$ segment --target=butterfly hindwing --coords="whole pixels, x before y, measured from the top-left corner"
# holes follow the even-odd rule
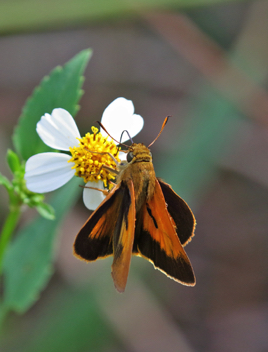
[[[81,259],[88,261],[93,261],[99,258],[108,256],[113,254],[113,235],[118,224],[118,219],[117,215],[121,208],[124,196],[124,190],[120,188],[120,185],[118,185],[112,189],[108,195],[95,211],[91,215],[79,232],[74,243],[74,254]]]
[[[195,285],[195,278],[189,258],[183,248],[177,235],[173,221],[167,210],[165,199],[160,184],[156,178],[155,185],[155,191],[151,200],[145,203],[143,209],[137,216],[137,222],[134,249],[134,253],[143,256],[153,263],[156,268],[164,272],[166,275],[183,284],[191,286]]]
[[[191,240],[194,235],[195,225],[196,223],[195,218],[190,208],[185,201],[174,192],[171,186],[159,179],[158,180],[161,187],[165,200],[167,204],[167,209],[169,213],[174,221],[176,225],[176,231],[182,245],[184,246]]]
[[[112,275],[116,289],[120,292],[124,291],[127,281],[131,258],[134,239],[135,225],[135,203],[134,188],[133,183],[131,180],[127,182],[121,182],[121,188],[124,189],[124,196],[122,200],[122,204],[117,215],[118,217],[118,221],[114,230],[113,245],[114,258],[112,266]]]

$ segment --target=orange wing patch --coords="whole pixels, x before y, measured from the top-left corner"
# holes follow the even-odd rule
[[[179,196],[175,193],[171,186],[161,180],[161,179],[157,179],[161,187],[165,200],[167,204],[167,209],[174,222],[176,226],[176,231],[182,245],[184,246],[189,243],[194,235],[194,232],[196,224],[195,218],[190,208],[186,202]]]
[[[154,196],[150,201],[145,204],[142,211],[137,220],[136,242],[134,248],[137,248],[138,253],[150,260],[156,268],[162,271],[167,275],[177,281],[183,284],[193,286],[195,283],[195,278],[189,258],[183,248],[177,235],[173,220],[168,212],[164,197],[158,181],[156,179]]]

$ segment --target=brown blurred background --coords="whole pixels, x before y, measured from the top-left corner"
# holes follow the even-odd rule
[[[104,109],[114,98],[122,96],[134,102],[136,112],[144,117],[145,123],[143,130],[134,140],[148,145],[156,136],[166,115],[172,116],[162,135],[152,148],[156,173],[172,186],[191,206],[197,219],[196,235],[186,249],[195,270],[197,285],[193,288],[181,286],[154,269],[152,265],[139,258],[133,258],[126,292],[120,295],[114,290],[110,272],[111,259],[86,265],[72,256],[72,245],[75,235],[89,214],[80,200],[66,220],[58,239],[55,274],[35,305],[23,316],[11,315],[8,320],[1,351],[56,351],[84,352],[93,351],[149,351],[268,352],[268,187],[268,97],[267,93],[268,53],[268,1],[206,1],[194,2],[159,1],[146,7],[126,1],[105,3],[99,9],[78,1],[72,15],[71,2],[55,1],[37,5],[30,1],[0,1],[0,162],[1,172],[8,176],[5,155],[7,147],[12,147],[11,135],[25,101],[39,81],[57,65],[63,64],[81,50],[91,47],[94,52],[87,69],[81,108],[76,120],[83,135],[101,115]],[[7,197],[4,189],[0,189],[1,222],[7,213]]]

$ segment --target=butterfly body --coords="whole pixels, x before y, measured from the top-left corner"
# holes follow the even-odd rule
[[[156,178],[150,151],[144,144],[133,144],[129,148],[126,162],[119,164],[115,187],[110,191],[108,195],[83,226],[77,236],[74,245],[74,254],[81,259],[91,261],[113,255],[112,274],[115,286],[119,292],[123,292],[126,285],[132,255],[141,256],[152,262],[154,266],[176,281],[192,287],[195,283],[193,270],[189,259],[183,247],[189,242],[194,234],[195,222],[194,216],[185,201],[176,194],[169,185]]]
[[[152,162],[152,157],[149,149],[145,145],[141,144],[133,144],[130,148],[128,153],[131,157],[129,162],[125,163],[121,166],[122,168],[117,178],[117,183],[119,183],[123,180],[125,182],[132,182],[134,187],[135,200],[135,204],[136,212],[138,212],[145,201],[149,200],[153,197],[155,186],[155,180],[156,178],[154,168]]]

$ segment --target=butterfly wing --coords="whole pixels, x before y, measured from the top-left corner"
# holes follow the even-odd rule
[[[137,216],[134,249],[133,254],[140,255],[146,258],[153,263],[156,268],[162,271],[171,278],[183,284],[191,286],[195,285],[195,278],[191,264],[189,259],[181,244],[176,232],[174,224],[166,206],[165,199],[159,182],[156,179],[155,184],[155,191],[151,200],[147,202]]]
[[[119,209],[122,196],[119,186],[115,186],[99,206],[92,214],[78,233],[74,243],[74,253],[79,259],[83,259],[87,261],[93,261],[99,258],[103,258],[112,254],[113,252],[113,244],[112,240],[117,218],[116,215]]]
[[[119,292],[124,292],[127,281],[130,264],[132,253],[134,239],[135,225],[135,203],[134,188],[133,183],[130,179],[128,182],[122,182],[121,188],[124,189],[124,195],[120,209],[118,215],[118,220],[117,224],[115,228],[113,240],[113,246],[114,258],[112,266],[112,275],[114,283],[116,288]]]
[[[196,223],[195,218],[190,208],[185,201],[174,192],[171,186],[159,179],[158,181],[161,187],[165,200],[167,204],[167,209],[169,213],[174,221],[176,226],[176,231],[182,245],[184,246],[191,241],[192,237],[194,236],[194,232]]]
[[[77,235],[74,245],[74,254],[79,258],[88,261],[93,261],[99,258],[103,258],[108,256],[114,254],[114,260],[112,266],[112,276],[116,287],[120,293],[124,291],[127,279],[129,269],[134,238],[135,220],[135,208],[134,189],[131,181],[129,185],[124,182],[122,182],[112,189],[112,190],[100,205],[89,218]]]

